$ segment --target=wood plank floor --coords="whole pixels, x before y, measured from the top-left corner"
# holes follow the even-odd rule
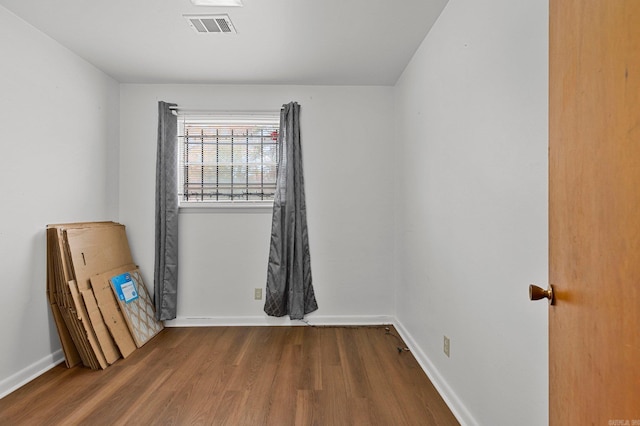
[[[68,369],[62,364],[0,400],[0,425],[150,425],[458,425],[456,420],[410,352],[399,352],[397,348],[404,346],[393,327],[387,332],[384,327],[244,327],[168,328],[125,360],[121,359],[104,371],[94,371],[80,367]]]

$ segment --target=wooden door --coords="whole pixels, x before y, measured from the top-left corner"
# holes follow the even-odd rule
[[[550,283],[554,285],[557,301],[549,312],[550,390],[550,425],[640,425],[640,0],[550,0],[550,83],[549,198]]]

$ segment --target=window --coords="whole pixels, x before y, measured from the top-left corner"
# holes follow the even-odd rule
[[[264,114],[195,114],[179,113],[178,120],[179,153],[178,158],[178,193],[181,206],[212,205],[216,206],[232,204],[238,206],[261,205],[272,204],[275,192],[279,153],[277,140],[279,128],[279,112]]]

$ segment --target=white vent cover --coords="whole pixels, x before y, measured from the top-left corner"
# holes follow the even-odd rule
[[[228,15],[225,14],[221,15],[183,15],[193,30],[200,34],[215,33],[237,33],[235,28]]]

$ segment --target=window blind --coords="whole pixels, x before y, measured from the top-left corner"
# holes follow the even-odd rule
[[[268,114],[227,115],[215,114],[178,114],[179,160],[178,168],[179,196],[181,203],[216,202],[250,203],[272,201],[275,193],[279,154],[278,147],[279,112]]]

